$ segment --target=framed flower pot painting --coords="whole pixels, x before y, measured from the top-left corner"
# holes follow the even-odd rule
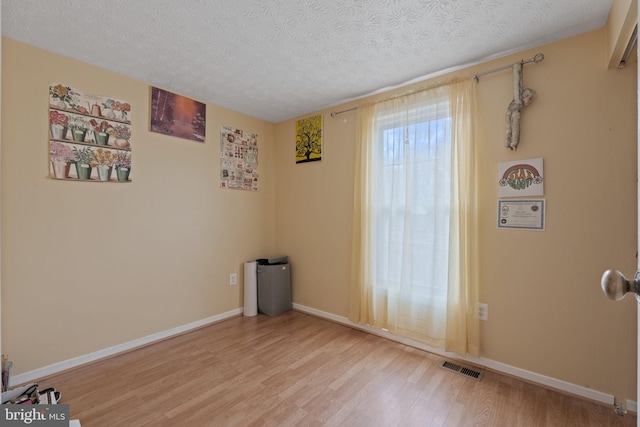
[[[59,180],[68,180],[88,182],[131,182],[131,105],[127,102],[109,97],[91,95],[66,85],[58,83],[52,83],[49,88],[49,159],[50,177]],[[126,179],[120,179],[120,175],[112,172],[126,170]]]

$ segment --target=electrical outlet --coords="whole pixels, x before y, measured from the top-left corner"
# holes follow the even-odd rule
[[[479,303],[478,306],[478,317],[480,320],[487,321],[488,319],[488,304],[483,303]]]
[[[229,276],[229,285],[232,286],[237,285],[237,274],[235,273],[231,273]]]

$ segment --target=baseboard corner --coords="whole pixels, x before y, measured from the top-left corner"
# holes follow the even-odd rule
[[[38,379],[46,377],[89,363],[127,351],[140,347],[183,333],[242,314],[243,310],[240,308],[206,318],[167,330],[156,333],[127,342],[113,346],[87,354],[22,373],[11,377],[12,386],[32,382]]]

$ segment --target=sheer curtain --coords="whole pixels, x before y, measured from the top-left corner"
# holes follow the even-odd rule
[[[479,355],[479,326],[475,313],[477,302],[477,244],[475,169],[472,117],[473,101],[473,85],[471,80],[465,80],[376,103],[359,107],[360,124],[356,152],[352,279],[350,306],[351,320],[462,354]]]

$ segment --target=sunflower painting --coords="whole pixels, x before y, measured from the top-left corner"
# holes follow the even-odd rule
[[[296,123],[296,163],[303,163],[322,160],[322,139],[323,115],[318,115],[298,120]]]

